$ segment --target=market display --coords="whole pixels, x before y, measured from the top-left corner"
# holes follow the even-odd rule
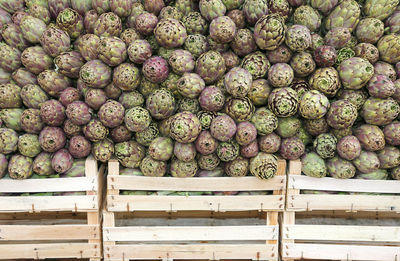
[[[128,172],[146,176],[198,177],[253,175],[262,179],[270,179],[277,173],[278,157],[288,160],[302,159],[304,174],[313,177],[380,179],[400,179],[400,104],[400,11],[399,0],[342,0],[175,0],[0,0],[0,177],[23,179],[38,176],[51,177],[57,174],[68,175],[77,160],[93,155],[96,160],[107,163],[114,155]]]

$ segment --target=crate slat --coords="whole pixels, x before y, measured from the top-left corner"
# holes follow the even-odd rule
[[[359,192],[382,193],[400,193],[400,182],[393,180],[372,180],[350,179],[337,179],[328,177],[322,178],[316,178],[305,176],[293,175],[289,177],[289,181],[288,187],[296,189],[314,190],[331,191]]]
[[[74,178],[60,178],[38,179],[15,180],[9,179],[5,179],[1,180],[0,185],[0,191],[6,193],[15,193],[48,192],[72,192],[92,190],[95,191],[97,190],[97,177],[76,177]]]
[[[1,259],[19,259],[23,258],[28,259],[61,258],[84,258],[99,257],[99,251],[100,245],[96,244],[80,243],[60,243],[56,244],[12,244],[0,245]]]
[[[111,189],[128,190],[151,191],[249,191],[247,190],[256,191],[281,190],[285,188],[285,176],[276,176],[269,180],[262,180],[255,177],[223,177],[201,178],[185,178],[163,177],[153,177],[131,176],[108,176],[108,188]]]
[[[128,211],[174,211],[178,210],[183,211],[240,211],[261,210],[259,211],[278,210],[284,208],[284,196],[280,195],[231,196],[124,196],[118,195],[116,196],[108,196],[108,210],[117,212]]]
[[[231,240],[235,241],[248,240],[276,240],[278,235],[278,226],[186,226],[173,226],[169,227],[161,226],[139,226],[135,227],[104,227],[104,236],[106,241],[176,241],[190,241]]]
[[[317,244],[297,244],[287,244],[283,250],[283,258],[296,259],[311,259],[342,260],[353,260],[376,261],[376,260],[383,261],[392,261],[397,260],[400,256],[400,247],[378,246],[343,245]]]
[[[99,210],[101,205],[103,184],[103,176],[105,172],[105,166],[98,167],[97,161],[92,157],[88,157],[85,162],[85,176],[54,179],[0,180],[0,191],[9,193],[20,192],[26,193],[37,192],[68,192],[59,196],[44,196],[40,195],[22,196],[0,196],[0,260],[21,259],[75,258],[88,258],[92,261],[100,261],[102,255],[100,221],[100,214]],[[80,191],[87,195],[76,195],[72,193]]]
[[[98,209],[97,195],[90,196],[86,196],[82,195],[83,196],[8,196],[0,197],[0,208],[1,212],[28,212],[51,211],[70,211],[83,212],[94,211]]]
[[[378,180],[336,179],[328,177],[320,178],[301,176],[301,162],[297,160],[289,163],[286,209],[282,216],[281,237],[281,253],[283,260],[301,260],[306,259],[329,260],[354,260],[375,261],[398,260],[400,256],[400,226],[387,226],[383,222],[373,226],[357,225],[341,225],[337,224],[327,225],[318,224],[318,220],[311,220],[311,224],[296,224],[296,217],[303,219],[319,217],[322,212],[324,217],[352,218],[350,219],[363,218],[378,219],[383,218],[387,214],[395,215],[395,212],[400,212],[400,196],[368,194],[301,194],[301,190],[309,190],[341,192],[395,194],[400,192],[400,182],[389,180]],[[358,211],[362,211],[363,215],[357,215]],[[320,213],[315,216],[314,211]],[[341,216],[336,216],[337,211]]]
[[[13,241],[40,240],[78,240],[93,239],[98,237],[99,231],[99,226],[81,225],[0,225],[0,241]]]
[[[379,226],[350,226],[328,225],[289,225],[284,227],[284,239],[315,240],[330,241],[360,241],[383,242],[400,242],[400,227],[388,226],[389,227]]]
[[[231,259],[248,259],[250,258],[254,260],[278,260],[278,256],[276,254],[276,245],[256,244],[234,244],[230,245],[224,244],[204,244],[182,245],[157,245],[157,247],[150,245],[137,245],[127,245],[105,246],[105,255],[104,260],[107,261],[117,260],[140,259],[149,260],[169,258],[174,259],[206,259],[210,260]]]
[[[400,212],[400,196],[371,195],[338,195],[322,194],[318,195],[306,194],[299,194],[301,195],[289,196],[287,200],[287,209],[299,211],[324,210],[337,210],[360,211],[389,211]]]

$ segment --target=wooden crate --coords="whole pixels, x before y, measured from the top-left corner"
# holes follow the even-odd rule
[[[276,212],[232,212],[228,213],[202,212],[180,212],[170,213],[162,212],[155,215],[154,212],[145,214],[135,212],[115,213],[104,210],[103,236],[104,256],[104,261],[151,260],[172,260],[176,259],[187,260],[219,260],[223,259],[236,260],[278,260],[279,229]],[[156,216],[156,221],[151,224],[139,222],[143,219],[147,222]],[[254,219],[259,221],[254,223]]]
[[[254,177],[174,178],[168,177],[119,176],[119,162],[110,160],[107,182],[107,204],[103,213],[103,234],[104,260],[108,261],[133,260],[158,260],[162,259],[207,260],[233,259],[262,260],[278,260],[279,227],[278,222],[278,213],[284,209],[284,204],[286,184],[286,161],[280,160],[277,176],[269,181],[263,181]],[[119,190],[178,191],[273,191],[272,195],[231,196],[227,195],[215,196],[135,196],[121,195]],[[121,225],[121,221],[137,220],[144,217],[156,217],[161,219],[154,226],[133,224]],[[216,220],[226,219],[243,220],[251,217],[257,217],[261,220],[261,224],[227,224],[223,221],[216,226]],[[200,217],[204,219],[203,223],[187,224],[183,221],[171,225],[171,220],[187,218],[187,222]]]
[[[208,178],[204,177],[184,178],[162,177],[126,176],[119,175],[119,162],[113,159],[109,163],[107,182],[107,211],[111,212],[152,211],[165,211],[169,212],[180,211],[213,211],[217,212],[232,211],[250,211],[254,210],[263,211],[283,211],[285,200],[284,193],[286,189],[286,162],[283,160],[279,160],[277,176],[269,180],[261,180],[255,177],[212,177]],[[222,191],[271,191],[274,195],[239,195],[231,196],[227,195],[215,196],[193,196],[127,195],[120,195],[120,190],[145,191]]]
[[[304,259],[327,260],[347,260],[380,261],[390,261],[399,260],[400,256],[400,215],[397,213],[390,213],[374,212],[317,211],[311,211],[309,212],[287,212],[283,213],[281,229],[281,254],[283,260],[300,260]],[[389,224],[385,221],[389,219],[396,221]]]
[[[328,177],[322,178],[315,178],[301,175],[301,161],[290,161],[288,171],[287,200],[286,209],[293,211],[330,210],[343,210],[352,212],[357,211],[369,211],[400,212],[400,196],[380,195],[372,195],[348,194],[344,195],[330,194],[301,194],[301,190],[315,190],[339,192],[353,192],[370,193],[393,194],[400,194],[400,182],[395,180],[372,180],[350,179],[337,179]]]
[[[327,178],[318,179],[301,176],[301,161],[293,161],[289,163],[288,174],[288,185],[286,211],[282,214],[281,231],[281,255],[284,260],[314,259],[321,260],[366,260],[377,261],[400,260],[400,222],[389,225],[384,222],[391,217],[398,221],[400,217],[397,206],[400,206],[399,197],[395,196],[368,195],[300,194],[301,189],[336,191],[361,192],[394,193],[400,191],[399,181],[342,180]],[[304,220],[323,217],[317,221],[313,219],[308,224],[304,224]],[[324,221],[334,218],[334,222],[330,224]],[[346,223],[354,219],[353,225]],[[362,226],[361,222],[364,219],[366,220]]]
[[[87,258],[91,260],[101,260],[101,219],[100,214],[102,195],[103,177],[105,166],[98,168],[97,162],[91,157],[86,160],[85,167],[85,177],[50,179],[0,180],[0,191],[7,193],[66,192],[86,192],[86,195],[47,196],[0,196],[0,260],[21,259],[73,258]]]

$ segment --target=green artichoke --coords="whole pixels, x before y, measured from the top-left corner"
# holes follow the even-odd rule
[[[304,155],[301,160],[302,164],[302,173],[303,173],[308,176],[312,177],[321,178],[326,176],[328,172],[327,167],[324,160],[316,153],[315,152],[311,152]]]

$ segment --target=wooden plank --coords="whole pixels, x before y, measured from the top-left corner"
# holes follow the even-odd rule
[[[70,240],[91,239],[96,238],[96,234],[98,234],[98,226],[80,225],[0,225],[0,241],[9,241],[14,240],[18,241],[23,240]]]
[[[283,234],[285,239],[305,240],[346,241],[360,241],[383,242],[400,242],[400,227],[388,226],[387,227],[381,226],[356,226],[322,225],[285,225],[283,228],[285,232]]]
[[[271,226],[280,226],[279,223],[279,212],[274,211],[270,211],[266,213],[266,225]],[[278,170],[276,174],[278,176],[285,176],[286,178],[286,161],[280,160],[278,162]],[[272,195],[280,195],[282,200],[283,200],[282,205],[283,209],[285,206],[285,197],[286,191],[284,190],[274,190]],[[279,248],[279,240],[269,240],[265,242],[267,243],[265,244],[275,244],[276,247]]]
[[[114,196],[119,195],[119,189],[115,186],[112,184],[110,184],[110,180],[112,183],[119,175],[119,161],[115,159],[111,159],[108,163],[108,168],[107,185],[107,196]],[[107,201],[107,205],[108,203],[110,201]]]
[[[91,156],[85,161],[85,175],[88,177],[95,177],[98,182],[96,185],[96,191],[86,191],[87,195],[94,195],[96,198],[97,207],[96,212],[87,213],[87,224],[95,226],[96,230],[95,237],[88,240],[89,244],[97,244],[101,246],[102,241],[100,227],[101,225],[100,212],[102,196],[102,185],[104,166],[99,173],[98,169],[98,165],[96,160]],[[101,257],[102,253],[101,248],[98,249],[99,253],[98,256]]]
[[[249,211],[254,210],[265,211],[269,211],[273,210],[280,211],[284,210],[284,197],[281,195],[264,195],[242,196],[116,196],[112,195],[107,197],[107,210],[119,212],[124,211],[192,211],[196,210],[201,211]]]
[[[146,245],[137,244],[133,245],[127,245],[105,246],[105,261],[119,260],[140,259],[149,260],[169,258],[172,259],[188,259],[192,260],[197,259],[215,260],[226,259],[235,259],[268,260],[278,260],[277,248],[273,245],[259,244],[234,244],[230,245],[222,244],[200,244],[178,245]]]
[[[78,243],[58,243],[56,244],[0,244],[0,259],[19,259],[23,258],[30,259],[60,258],[85,258],[98,257],[99,251],[100,246],[96,244]]]
[[[281,190],[285,189],[286,178],[283,176],[276,176],[269,180],[264,180],[254,177],[223,177],[201,178],[196,177],[192,178],[157,177],[131,176],[108,176],[108,189],[133,190],[159,191],[163,190],[168,191],[258,191]]]
[[[253,226],[169,226],[147,226],[125,227],[105,227],[103,228],[105,240],[110,241],[146,241],[150,242],[155,241],[214,241],[230,240],[234,241],[255,240],[274,240],[278,239],[278,226],[255,225]]]
[[[322,178],[315,178],[302,175],[295,175],[291,176],[290,174],[289,179],[289,188],[312,190],[333,191],[360,192],[381,193],[399,193],[400,189],[400,182],[393,180],[372,180],[350,179],[337,179],[328,177]]]
[[[287,209],[290,210],[300,211],[323,210],[337,210],[360,211],[387,211],[400,212],[400,196],[368,195],[337,195],[323,194],[319,195],[303,194],[292,196],[288,195]]]
[[[291,175],[301,175],[301,171],[302,165],[300,160],[291,160],[289,163],[288,174]]]
[[[97,190],[97,181],[96,177],[75,177],[73,178],[68,178],[46,179],[30,179],[22,180],[2,179],[0,182],[0,191],[6,193],[15,193],[48,192],[72,192],[92,190],[94,191]]]
[[[97,199],[94,195],[92,196],[8,196],[0,197],[0,212],[28,212],[51,211],[66,211],[87,212],[96,210],[98,207]]]
[[[283,255],[285,261],[287,258],[302,259],[347,260],[382,261],[392,261],[397,260],[400,256],[400,247],[382,246],[371,246],[349,245],[344,245],[314,244],[287,244],[282,247],[284,248]]]
[[[300,190],[294,188],[290,185],[290,181],[289,178],[287,180],[287,189],[285,201],[285,211],[281,215],[282,217],[280,225],[280,235],[281,243],[280,241],[281,250],[280,248],[281,256],[283,250],[282,245],[285,244],[289,244],[294,243],[294,240],[289,239],[285,239],[286,237],[284,233],[286,232],[284,228],[282,227],[285,225],[294,225],[295,223],[295,212],[291,211],[288,211],[288,202],[289,198],[296,196],[300,193]],[[302,165],[300,160],[291,160],[290,162],[289,160],[288,173],[288,177],[296,176],[301,175],[301,171]],[[289,261],[292,259],[286,259]]]

